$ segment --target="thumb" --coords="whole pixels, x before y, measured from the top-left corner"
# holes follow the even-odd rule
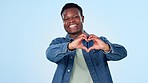
[[[88,52],[88,49],[84,46],[81,48]]]
[[[87,51],[88,52],[96,48],[92,47],[94,46],[90,47]]]

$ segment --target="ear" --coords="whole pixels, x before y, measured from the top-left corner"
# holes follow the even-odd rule
[[[82,16],[82,23],[84,23],[84,16]]]

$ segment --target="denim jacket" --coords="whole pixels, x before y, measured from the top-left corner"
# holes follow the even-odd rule
[[[92,50],[89,52],[84,51],[86,50],[82,50],[83,54],[85,60],[89,71],[91,76],[94,83],[113,83],[109,69],[107,61],[115,61],[120,60],[127,56],[127,52],[125,48],[122,46],[117,44],[113,44],[108,41],[105,37],[100,37],[101,41],[102,40],[110,46],[111,50],[110,52],[106,53],[102,50]],[[53,79],[52,83],[69,83],[70,77],[71,77],[71,73],[73,68],[74,58],[76,54],[76,50],[70,51],[67,47],[68,43],[72,42],[74,40],[70,38],[68,34],[66,37],[60,37],[53,40],[47,49],[46,52],[47,59],[57,64],[58,65],[54,76]],[[88,48],[92,46],[93,45],[93,41],[88,42],[84,41],[83,42],[84,46],[86,46]]]

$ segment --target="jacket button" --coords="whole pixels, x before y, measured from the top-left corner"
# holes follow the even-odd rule
[[[70,69],[68,69],[68,72],[70,72]]]
[[[74,56],[69,57],[72,59],[73,57]]]

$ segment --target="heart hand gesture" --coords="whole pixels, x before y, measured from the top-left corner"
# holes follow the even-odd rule
[[[80,49],[89,50],[83,45],[82,40],[86,40],[87,42],[87,36],[84,34],[82,34],[76,38],[73,42],[69,43],[68,48],[71,50],[73,50],[77,48]]]
[[[102,41],[100,38],[93,34],[92,34],[88,37],[88,41],[89,41],[93,40],[94,44],[94,45],[89,48],[88,48],[87,52],[89,52],[89,51],[94,49],[99,50],[101,49],[102,50],[106,52],[108,52],[110,50],[109,45]]]
[[[79,48],[77,49],[83,49],[87,51],[88,52],[91,50],[96,49],[97,50],[101,50],[99,49],[106,51],[104,52],[108,52],[110,49],[109,45],[104,42],[98,37],[93,34],[91,34],[88,38],[86,34],[82,34],[76,38],[73,42],[69,43],[68,47],[71,51],[72,50]],[[84,40],[88,42],[92,40],[94,43],[94,45],[89,48],[85,47],[82,42],[82,40]]]

